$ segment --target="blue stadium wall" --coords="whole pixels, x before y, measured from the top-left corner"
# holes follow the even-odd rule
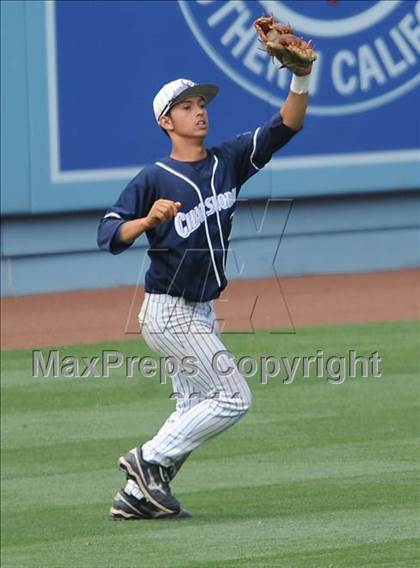
[[[105,208],[114,201],[127,181],[143,166],[168,152],[168,142],[154,123],[150,102],[161,84],[179,76],[218,84],[221,92],[210,108],[212,124],[209,145],[255,127],[274,113],[287,93],[289,78],[283,71],[273,73],[255,49],[250,31],[257,2],[63,2],[2,2],[1,97],[1,199],[2,227],[1,288],[3,296],[142,283],[147,262],[144,239],[116,258],[96,250],[96,226]],[[402,2],[382,13],[378,2],[341,2],[340,13],[331,11],[331,3],[286,3],[296,21],[326,21],[324,36],[315,39],[321,55],[305,129],[262,171],[243,188],[236,213],[228,272],[231,278],[250,278],[286,275],[384,270],[420,266],[420,125],[419,120],[420,2]],[[160,38],[141,23],[158,19]],[[176,31],[176,47],[168,54],[165,39]],[[356,29],[361,15],[372,27]],[[331,21],[342,36],[329,32]],[[271,8],[286,7],[282,2],[271,2]]]

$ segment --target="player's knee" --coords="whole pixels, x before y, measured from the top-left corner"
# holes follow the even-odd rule
[[[252,394],[250,389],[246,383],[245,382],[245,387],[242,391],[240,398],[242,411],[244,414],[249,411],[250,408],[252,404]]]
[[[230,396],[220,398],[216,401],[214,401],[215,407],[217,410],[217,414],[222,417],[226,417],[230,418],[235,417],[240,418],[246,414],[251,406],[251,402],[249,397],[244,398],[236,395],[228,395]]]
[[[241,416],[248,412],[251,406],[252,402],[252,395],[251,391],[246,383],[244,382],[240,389],[232,395],[230,400],[235,412]]]

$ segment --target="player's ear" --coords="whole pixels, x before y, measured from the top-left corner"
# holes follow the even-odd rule
[[[165,115],[160,118],[160,125],[162,129],[166,131],[170,131],[174,129],[173,124],[170,115],[168,114],[169,115]]]

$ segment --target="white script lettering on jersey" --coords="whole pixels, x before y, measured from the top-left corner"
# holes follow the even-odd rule
[[[174,225],[177,233],[181,238],[186,238],[204,222],[205,216],[208,217],[215,214],[216,210],[219,211],[233,207],[236,199],[236,187],[231,190],[220,194],[216,196],[207,197],[202,204],[200,203],[186,213],[182,212],[178,212],[175,218]]]

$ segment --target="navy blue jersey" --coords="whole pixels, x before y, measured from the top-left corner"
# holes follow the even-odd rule
[[[151,263],[145,278],[145,291],[152,293],[162,293],[183,297],[187,300],[201,302],[217,298],[227,283],[225,274],[226,258],[236,198],[243,184],[269,162],[274,152],[286,144],[296,132],[282,123],[280,113],[276,114],[270,121],[253,131],[238,136],[234,139],[208,150],[205,159],[193,162],[179,161],[166,157],[145,168],[128,184],[115,203],[100,221],[98,232],[98,246],[114,254],[120,253],[132,246],[119,242],[119,228],[126,221],[146,216],[155,201],[162,198],[181,202],[182,206],[174,219],[160,224],[146,233],[148,240]]]

